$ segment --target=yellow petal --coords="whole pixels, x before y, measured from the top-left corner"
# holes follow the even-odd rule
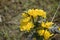
[[[37,31],[40,36],[42,36],[44,34],[44,30],[39,30]]]

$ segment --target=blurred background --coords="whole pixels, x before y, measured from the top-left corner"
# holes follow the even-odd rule
[[[23,35],[22,38],[23,39],[21,39],[20,35],[22,34],[18,29],[20,25],[19,26],[20,23],[21,13],[29,9],[44,9],[42,10],[46,11],[47,15],[47,20],[51,21],[52,18],[57,9],[58,5],[59,5],[60,5],[60,4],[59,4],[60,0],[0,0],[0,40],[19,40],[24,40],[26,35]],[[52,21],[58,25],[60,25],[60,8],[59,8],[56,15],[54,20]],[[24,36],[24,37],[23,38],[23,36]],[[60,38],[60,37],[59,36],[59,38]]]

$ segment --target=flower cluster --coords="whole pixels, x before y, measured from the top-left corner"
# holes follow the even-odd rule
[[[27,13],[31,16],[35,17],[40,16],[44,18],[46,18],[46,12],[42,11],[44,10],[38,9],[33,10],[35,9],[29,9]]]
[[[34,27],[34,25],[32,21],[29,20],[32,18],[29,17],[25,17],[27,18],[21,19],[20,24],[21,22],[20,29],[22,31],[30,31],[30,29]],[[22,13],[22,15],[23,15],[23,14]],[[25,16],[25,15],[24,14],[24,16]]]
[[[37,30],[37,32],[39,35],[44,37],[44,40],[48,40],[50,37],[54,35],[54,34],[49,31],[49,27],[50,29],[52,27],[54,23],[52,22],[44,22],[42,21],[41,23],[40,30]]]
[[[35,18],[39,16],[45,18],[46,18],[46,12],[44,12],[44,11],[40,9],[41,10],[37,9],[33,10],[35,9],[29,9],[27,12],[23,13],[22,14],[22,19],[20,21],[21,25],[20,26],[20,30],[23,31],[30,31],[30,29],[34,28],[34,23],[31,21],[33,21],[32,17]]]
[[[43,30],[39,30],[37,31],[39,35],[44,37],[44,40],[48,40],[50,37],[54,35],[54,34],[51,33],[47,30],[41,29]]]
[[[22,17],[20,21],[20,31],[29,32],[33,32],[34,30],[36,34],[37,33],[41,38],[42,35],[44,40],[49,40],[50,37],[54,35],[49,29],[53,29],[52,28],[54,25],[54,23],[49,21],[46,21],[47,16],[46,18],[46,12],[44,10],[40,9],[29,9],[29,10],[23,13],[22,12]],[[59,30],[60,30],[59,26],[58,29]],[[55,29],[54,28],[54,30],[55,30]]]

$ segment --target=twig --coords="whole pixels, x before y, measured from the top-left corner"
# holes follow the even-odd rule
[[[56,15],[60,5],[60,2],[55,13],[52,19],[52,21],[53,21]]]

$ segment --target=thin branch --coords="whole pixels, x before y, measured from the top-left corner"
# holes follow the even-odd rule
[[[52,21],[53,21],[55,17],[60,6],[60,2],[55,13],[52,19]]]

